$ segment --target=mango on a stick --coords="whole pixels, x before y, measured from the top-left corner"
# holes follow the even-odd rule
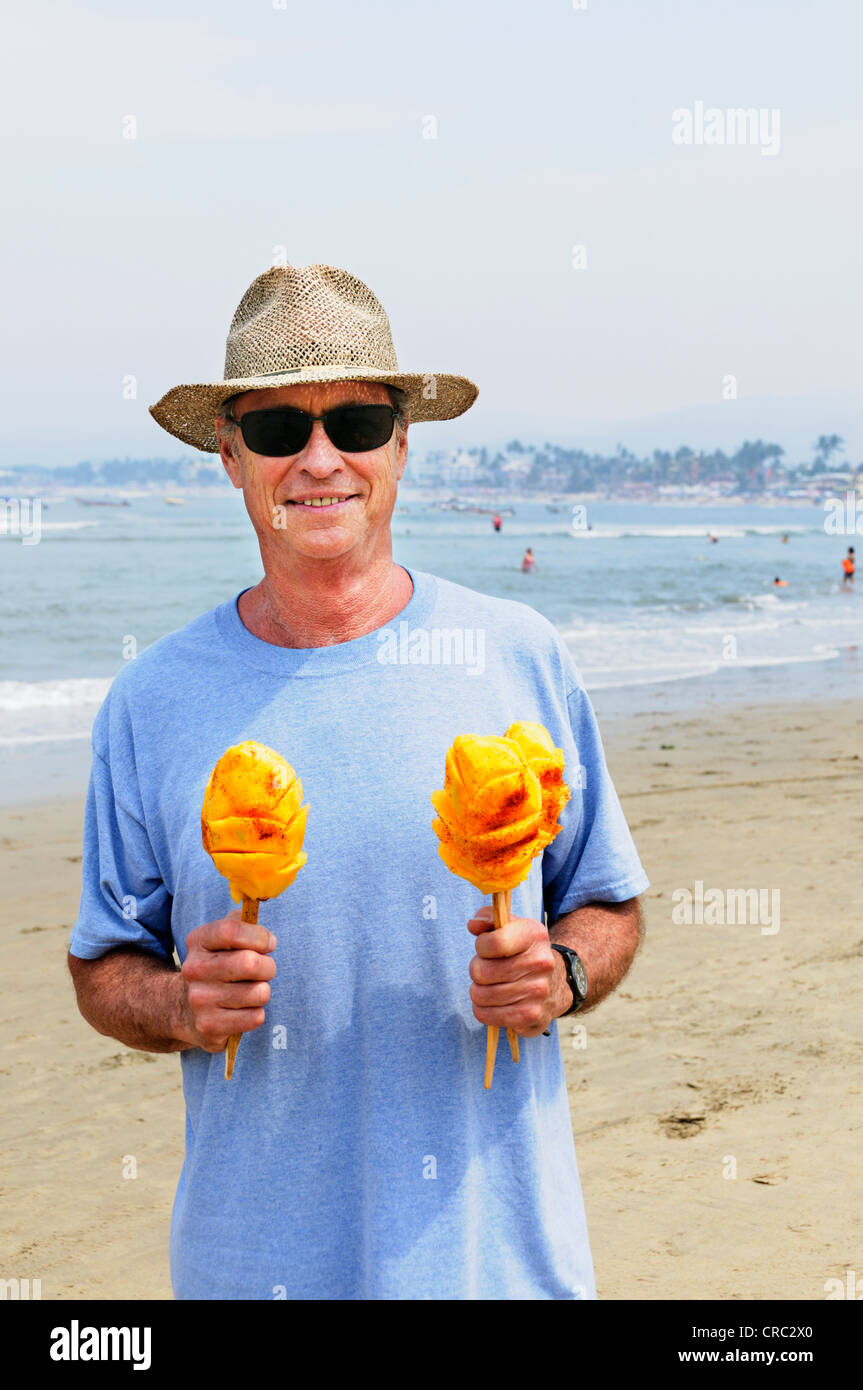
[[[493,898],[495,930],[508,924],[512,889],[527,878],[531,864],[560,830],[557,818],[571,794],[563,778],[565,758],[541,724],[517,721],[503,738],[473,735],[457,736],[447,753],[444,790],[433,792],[431,799],[439,817],[432,824],[439,841],[439,855],[450,870]],[[491,1087],[499,1028],[488,1025],[484,1089]],[[518,1039],[514,1029],[506,1028],[514,1062],[519,1060]]]
[[[302,804],[302,784],[289,763],[271,748],[251,740],[228,748],[213,768],[205,793],[201,816],[203,845],[228,883],[233,900],[242,902],[242,921],[257,923],[258,902],[277,896],[292,883],[308,858],[302,848],[309,806]],[[226,1048],[225,1077],[231,1079],[241,1033],[230,1036]]]

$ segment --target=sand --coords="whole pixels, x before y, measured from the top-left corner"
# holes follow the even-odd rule
[[[863,1274],[860,995],[863,966],[863,892],[859,853],[863,798],[858,702],[725,709],[709,715],[651,715],[602,723],[610,768],[652,885],[644,897],[648,927],[641,953],[620,990],[594,1013],[561,1024],[572,1117],[601,1299],[824,1299],[827,1279]],[[168,1238],[170,1208],[182,1160],[183,1112],[179,1056],[140,1053],[93,1032],[80,1017],[64,961],[79,891],[82,804],[65,802],[0,812],[5,909],[0,1118],[3,1142],[0,1277],[40,1279],[43,1299],[169,1299]],[[672,894],[697,881],[708,888],[780,889],[779,931],[764,933],[762,924],[675,925]]]

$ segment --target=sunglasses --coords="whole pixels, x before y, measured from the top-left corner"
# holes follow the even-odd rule
[[[379,404],[358,404],[337,407],[318,417],[296,408],[286,407],[248,411],[238,420],[229,413],[225,417],[239,426],[245,444],[253,452],[262,456],[277,457],[293,455],[301,452],[309,441],[314,421],[321,421],[328,437],[337,450],[344,453],[367,452],[381,447],[391,440],[397,411],[392,406]]]

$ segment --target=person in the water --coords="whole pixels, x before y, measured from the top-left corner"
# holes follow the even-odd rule
[[[849,547],[846,557],[842,560],[843,576],[843,587],[853,584],[855,571],[855,552],[854,547]]]

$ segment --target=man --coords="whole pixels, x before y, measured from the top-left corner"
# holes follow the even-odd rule
[[[261,582],[148,648],[117,677],[94,725],[81,903],[69,954],[81,1012],[96,1029],[143,1051],[181,1051],[187,1116],[186,1153],[171,1220],[172,1281],[178,1298],[593,1298],[595,1290],[555,1018],[599,1002],[624,976],[638,945],[638,895],[647,884],[607,772],[592,709],[553,626],[526,605],[496,600],[392,562],[390,520],[407,456],[407,420],[451,418],[471,406],[477,388],[464,377],[399,373],[385,312],[365,285],[340,269],[313,267],[273,269],[252,282],[231,323],[224,381],[170,390],[151,412],[173,435],[220,456],[257,532],[264,572]],[[516,719],[542,722],[565,753],[572,792],[559,833],[513,896],[511,924],[494,932],[489,908],[438,857],[430,793],[442,785],[446,750],[459,732],[501,733]],[[243,924],[201,843],[200,808],[210,770],[226,748],[250,738],[271,746],[296,768],[309,806],[305,867],[283,895],[261,905],[259,925]],[[501,1050],[491,1091],[482,1089],[487,1024],[515,1028],[522,1038],[518,1066]],[[243,1034],[233,1079],[226,1082],[220,1053],[234,1033]]]
[[[849,584],[853,584],[855,571],[855,552],[854,547],[849,547],[846,556],[842,561],[843,575],[843,588]]]

